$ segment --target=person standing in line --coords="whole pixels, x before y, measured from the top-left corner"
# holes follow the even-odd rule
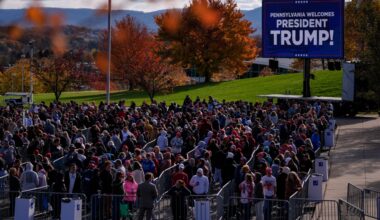
[[[138,220],[143,220],[146,212],[146,220],[151,220],[152,218],[152,213],[155,199],[158,197],[158,192],[155,184],[152,183],[153,178],[153,174],[149,172],[145,174],[145,182],[138,185],[137,193],[138,201],[137,201],[139,209],[138,218]]]
[[[42,164],[37,163],[36,166],[36,171],[38,175],[39,181],[39,187],[43,187],[47,186],[47,174],[45,170],[42,165]]]
[[[124,187],[124,195],[123,202],[127,203],[128,207],[129,213],[133,213],[135,206],[136,208],[136,203],[137,195],[136,197],[137,192],[138,184],[134,179],[134,178],[131,172],[130,171],[127,175],[127,177],[124,182],[123,189]],[[132,216],[131,219],[132,220]]]
[[[144,172],[141,165],[138,161],[135,161],[133,164],[133,168],[132,175],[135,181],[139,184],[143,183],[145,174],[144,173]]]
[[[187,212],[186,197],[190,196],[191,193],[189,189],[185,186],[185,182],[183,180],[179,179],[180,180],[177,180],[175,185],[168,191],[168,195],[172,196],[171,197],[171,206],[174,220],[186,220],[187,218]]]
[[[194,194],[199,195],[204,195],[208,194],[209,188],[209,180],[207,176],[203,175],[203,170],[202,168],[198,168],[197,171],[196,175],[195,175],[191,178],[190,183],[189,183],[193,190]]]
[[[185,184],[185,186],[188,186],[188,176],[184,171],[185,167],[183,163],[180,163],[178,167],[178,171],[173,174],[171,180],[172,186],[175,186],[178,180],[182,180]]]
[[[125,177],[125,173],[122,171],[118,171],[116,174],[116,176],[112,184],[112,195],[116,195],[114,196],[112,196],[112,219],[116,220],[120,220],[120,210],[119,208],[120,204],[122,201],[124,193],[124,188],[123,186]]]
[[[112,185],[113,181],[112,168],[112,162],[108,160],[106,161],[105,161],[103,165],[103,169],[100,174],[99,176],[100,182],[100,189],[102,194],[106,194],[106,195],[103,200],[104,204],[103,207],[101,207],[104,212],[105,217],[108,218],[111,216],[111,204],[112,200],[110,195],[112,194]]]
[[[249,173],[248,172],[245,176],[245,180],[239,184],[240,194],[241,197],[240,202],[242,206],[243,215],[243,219],[245,220],[249,220],[251,217],[251,209],[252,201],[254,194],[254,187],[255,185],[253,181],[253,175]]]
[[[34,170],[33,172],[33,167],[32,163],[28,162],[26,164],[26,169],[21,175],[21,179],[20,177],[22,191],[28,190],[30,189],[37,188],[39,185],[39,180],[38,175]]]
[[[256,172],[255,175],[255,179],[254,181],[255,185],[254,190],[255,202],[255,206],[256,220],[262,220],[264,219],[263,212],[263,197],[264,199],[263,190],[263,186],[261,180],[262,177],[260,172]]]
[[[81,176],[77,171],[77,167],[75,163],[73,163],[70,165],[69,172],[66,172],[65,176],[64,177],[64,183],[65,181],[66,188],[68,191],[68,193],[82,193],[81,185],[82,183]]]
[[[19,179],[17,176],[17,172],[16,168],[11,167],[9,171],[10,172],[9,179],[9,187],[10,193],[9,191],[10,205],[10,216],[12,216],[14,215],[15,207],[15,199],[18,195],[19,197],[19,193],[21,190],[21,184]]]
[[[264,220],[270,220],[271,218],[272,205],[272,201],[270,201],[276,197],[275,191],[276,193],[276,179],[273,175],[272,177],[272,171],[270,167],[266,168],[266,174],[262,179],[261,181],[263,185],[264,199],[265,197],[264,204],[264,208],[263,206],[264,214]]]

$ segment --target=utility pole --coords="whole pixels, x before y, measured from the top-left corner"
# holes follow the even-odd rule
[[[110,81],[111,63],[111,4],[112,4],[111,0],[108,0],[108,59],[107,68],[106,87],[106,102],[108,106],[110,103]]]

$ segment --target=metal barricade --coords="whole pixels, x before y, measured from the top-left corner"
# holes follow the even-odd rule
[[[7,174],[5,175],[0,177],[0,200],[2,197],[2,195],[5,191],[9,190],[9,175]]]
[[[12,219],[14,215],[15,207],[15,199],[22,194],[20,193],[22,192],[12,191],[4,191],[1,193],[0,204],[0,220],[5,219]]]
[[[55,160],[54,160],[52,164],[56,170],[61,171],[63,171],[65,168],[65,156],[63,156],[59,158]]]
[[[197,150],[198,146],[195,147],[186,154],[187,159],[194,158],[195,158],[195,151]]]
[[[96,194],[91,197],[91,205],[90,209],[91,211],[88,216],[88,219],[94,220],[111,219],[116,219],[127,218],[131,219],[138,215],[137,214],[139,205],[137,197],[132,197],[129,199],[127,199],[127,196],[122,195],[100,194]]]
[[[308,191],[310,178],[310,174],[308,173],[309,174],[302,179],[301,190],[300,190],[296,192],[292,195],[291,195],[289,199],[304,199],[308,198]]]
[[[153,211],[153,215],[155,216],[155,219],[171,219],[172,215],[171,201],[171,197],[167,194],[168,192],[167,190],[157,201],[155,204]],[[188,206],[188,201],[186,201],[186,205]],[[178,204],[179,206],[182,204]],[[182,212],[183,214],[183,211]]]
[[[222,206],[221,205],[222,197],[221,197],[217,195],[191,195],[188,199],[190,204],[189,205],[189,209],[188,218],[198,220],[209,219],[214,220],[218,220],[222,218],[223,216]]]
[[[380,192],[372,189],[367,189],[366,187],[363,191],[364,195],[364,200],[363,204],[365,215],[373,218],[380,219],[380,215],[379,211],[380,207]]]
[[[251,171],[253,169],[255,161],[255,157],[258,149],[258,147],[252,152],[251,157],[251,159],[250,157],[246,164],[250,167]]]
[[[233,180],[231,180],[225,184],[219,191],[216,195],[222,198],[223,199],[219,202],[222,203],[218,206],[222,209],[221,211],[223,212],[223,216],[226,215],[226,214],[228,210],[230,197],[236,196],[235,195],[235,181]]]
[[[165,192],[155,205],[153,212],[154,215],[156,220],[161,219],[174,219],[172,218],[176,217],[179,219],[186,219],[191,216],[192,206],[193,204],[191,200],[187,197],[182,199],[180,198],[176,198],[175,200],[169,195]]]
[[[340,199],[339,202],[339,219],[350,220],[364,220],[365,218],[364,211],[358,207],[344,200]]]
[[[86,129],[82,129],[82,131],[81,131],[84,136],[86,139],[86,141],[85,139],[86,143],[88,143],[90,139],[90,128],[84,128]]]
[[[82,203],[82,216],[84,219],[87,215],[87,202],[85,194],[67,193],[49,192],[46,188],[46,191],[41,191],[41,189],[34,189],[30,190],[21,192],[21,198],[35,198],[35,213],[34,217],[40,219],[44,219],[59,218],[61,214],[61,203],[63,198],[80,199]]]
[[[289,219],[293,219],[312,220],[316,219],[321,220],[340,220],[340,215],[339,211],[338,202],[333,200],[318,200],[298,199],[289,199]]]
[[[155,183],[157,187],[158,193],[160,196],[164,194],[167,190],[169,190],[172,185],[171,184],[171,179],[172,175],[176,170],[178,166],[178,164],[176,164],[172,166],[163,171],[158,178],[155,179],[154,182]]]
[[[354,184],[348,183],[347,190],[347,202],[355,206],[361,208],[359,209],[364,209],[364,190],[363,190],[358,187],[353,185]]]
[[[156,145],[156,139],[155,139],[151,141],[146,144],[145,145],[142,149],[143,150],[146,152],[150,152],[154,150],[153,149]]]
[[[156,203],[153,211],[154,219],[156,220],[183,219],[207,219],[218,220],[223,218],[224,211],[223,208],[223,198],[219,195],[192,195],[187,197],[183,199],[173,198],[165,192]]]
[[[283,220],[287,220],[288,216],[289,202],[285,200],[267,199],[246,198],[238,197],[230,197],[229,203],[228,210],[224,219],[238,220],[243,219],[241,220],[246,220],[254,218],[255,219],[260,219]]]

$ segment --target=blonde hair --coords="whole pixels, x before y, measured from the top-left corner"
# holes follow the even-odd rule
[[[242,170],[244,173],[248,173],[250,170],[249,166],[248,165],[244,165],[242,166]]]

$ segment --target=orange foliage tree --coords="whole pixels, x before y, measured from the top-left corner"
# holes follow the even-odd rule
[[[154,41],[150,41],[150,49],[141,52],[138,56],[139,65],[135,65],[133,71],[135,76],[135,81],[139,87],[141,87],[148,95],[152,103],[155,95],[159,92],[169,92],[176,86],[184,84],[187,80],[186,74],[184,72],[182,68],[168,63],[168,62],[157,55],[154,48],[158,48],[158,43]]]
[[[243,62],[255,58],[258,52],[255,41],[250,35],[256,31],[251,28],[251,23],[243,18],[244,15],[238,10],[235,0],[227,0],[225,3],[220,0],[192,0],[191,4],[181,10],[170,10],[156,17],[155,20],[159,27],[158,34],[158,39],[163,42],[160,53],[161,57],[168,58],[173,63],[179,64],[185,68],[196,68],[197,72],[205,77],[206,82],[210,81],[213,74],[227,70],[237,75],[242,73],[246,68]]]
[[[112,40],[111,61],[111,69],[113,80],[122,81],[120,82],[128,83],[131,90],[136,86],[136,77],[135,72],[132,71],[136,65],[139,65],[138,54],[147,49],[146,44],[152,40],[152,36],[144,25],[139,23],[132,16],[126,16],[121,20],[116,22],[115,26],[112,30],[111,36]],[[103,72],[105,72],[107,63],[107,31],[102,33],[100,41],[101,42],[100,51],[97,57],[97,64]]]
[[[175,86],[180,85],[187,80],[186,75],[180,67],[170,64],[164,59],[157,55],[157,50],[160,46],[153,34],[148,31],[145,25],[138,23],[133,17],[127,16],[115,23],[117,24],[112,30],[111,72],[113,76],[113,80],[128,82],[131,90],[136,86],[147,92],[152,102],[156,93],[161,92],[170,91]],[[97,55],[97,64],[104,73],[107,62],[106,49],[106,43],[102,43],[103,50]],[[102,36],[103,40],[100,42],[106,42],[107,37],[107,33],[105,31]]]

